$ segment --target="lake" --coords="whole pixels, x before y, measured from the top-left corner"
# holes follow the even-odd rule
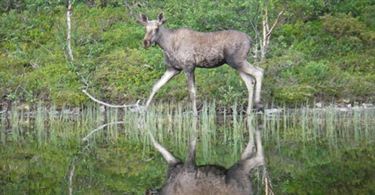
[[[188,150],[189,137],[192,130],[192,115],[185,105],[158,104],[152,107],[143,115],[120,109],[103,109],[97,105],[83,106],[79,108],[57,108],[53,106],[36,105],[30,108],[23,106],[12,106],[12,110],[0,112],[0,167],[0,194],[143,194],[145,189],[157,189],[161,187],[166,177],[167,166],[162,156],[153,148],[146,129],[151,130],[158,142],[178,157],[184,160]],[[254,115],[254,126],[262,122],[263,128],[261,133],[268,172],[275,194],[375,194],[375,107],[338,108],[334,106],[323,108],[302,107],[297,109],[285,109]],[[228,167],[238,160],[248,141],[248,133],[245,116],[237,113],[237,105],[233,106],[233,115],[216,115],[214,103],[205,103],[199,116],[197,152],[197,164],[217,164]],[[264,194],[263,169],[259,168],[250,172],[256,194]],[[147,122],[140,129],[141,117]]]

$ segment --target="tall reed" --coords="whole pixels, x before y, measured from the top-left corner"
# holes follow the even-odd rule
[[[82,138],[101,125],[123,120],[122,124],[109,125],[90,136],[90,144],[94,146],[99,143],[106,144],[122,143],[125,147],[127,142],[136,143],[142,143],[152,150],[147,134],[139,129],[140,119],[141,114],[134,113],[127,110],[108,108],[104,110],[98,105],[87,105],[77,109],[65,108],[57,108],[53,105],[46,107],[39,105],[36,110],[29,111],[25,110],[20,110],[13,106],[9,116],[9,126],[6,119],[1,114],[1,141],[4,145],[8,142],[21,142],[25,140],[32,140],[39,144],[65,144],[71,142],[80,143]],[[353,142],[357,143],[373,141],[375,121],[375,108],[366,109],[354,108],[341,111],[334,107],[318,108],[306,106],[298,109],[289,109],[284,106],[282,114],[264,115],[255,117],[263,117],[263,130],[262,135],[264,143],[272,142],[275,148],[279,150],[287,143],[313,143],[318,145],[323,142],[329,143],[329,147],[332,152],[344,144]],[[233,159],[237,159],[239,154],[247,142],[247,130],[242,115],[237,113],[237,102],[232,105],[233,115],[225,115],[219,117],[215,116],[215,102],[204,102],[199,118],[198,133],[200,151],[205,157],[214,152],[212,144],[226,147]],[[145,114],[147,125],[155,134],[155,138],[163,144],[174,145],[172,149],[179,151],[186,149],[192,130],[192,114],[189,106],[178,103],[174,104],[164,103],[150,106]],[[10,129],[5,129],[7,125]]]

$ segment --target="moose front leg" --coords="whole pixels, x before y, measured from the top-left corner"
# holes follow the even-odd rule
[[[152,91],[147,101],[144,109],[146,110],[153,98],[157,91],[171,79],[176,75],[180,73],[180,70],[175,69],[171,68],[168,68],[167,70],[158,82],[153,86]]]

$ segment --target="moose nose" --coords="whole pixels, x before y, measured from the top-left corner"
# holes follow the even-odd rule
[[[150,47],[151,43],[149,40],[143,40],[143,44],[142,42],[144,48],[146,48]]]

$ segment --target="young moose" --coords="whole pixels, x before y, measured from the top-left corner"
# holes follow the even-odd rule
[[[167,177],[164,186],[158,191],[145,190],[145,194],[155,194],[170,195],[174,194],[215,195],[233,194],[236,195],[247,195],[252,194],[252,185],[248,173],[251,169],[264,164],[264,159],[259,126],[255,133],[256,137],[257,152],[253,157],[254,143],[251,129],[249,127],[249,141],[247,146],[241,156],[240,160],[228,169],[216,165],[196,166],[195,162],[196,144],[196,135],[193,136],[189,146],[188,155],[184,164],[183,162],[163,147],[156,141],[150,131],[149,132],[153,145],[164,157],[168,164]]]
[[[167,21],[163,13],[159,13],[157,20],[149,21],[145,14],[141,14],[139,19],[136,22],[146,27],[146,33],[143,42],[143,47],[147,48],[156,44],[164,51],[165,62],[167,67],[167,70],[159,81],[154,85],[151,93],[146,103],[145,108],[149,105],[153,97],[158,90],[172,78],[183,70],[187,79],[189,92],[192,103],[193,115],[197,115],[194,71],[196,67],[201,68],[213,68],[218,67],[226,63],[237,71],[242,79],[245,83],[248,91],[248,101],[247,114],[250,114],[252,106],[254,79],[256,83],[255,102],[258,108],[263,108],[260,100],[260,96],[263,74],[263,69],[251,65],[246,59],[248,53],[252,43],[251,39],[248,35],[238,31],[230,30],[206,33],[199,32],[183,28],[170,30],[162,25]]]

